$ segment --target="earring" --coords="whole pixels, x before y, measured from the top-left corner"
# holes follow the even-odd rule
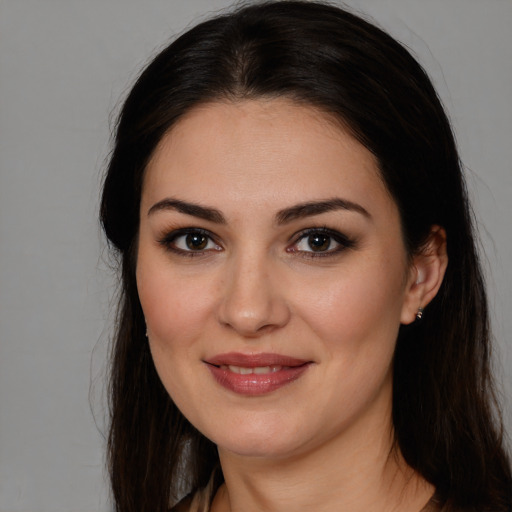
[[[416,315],[416,319],[417,321],[421,320],[423,315],[424,309],[421,307],[419,307]]]

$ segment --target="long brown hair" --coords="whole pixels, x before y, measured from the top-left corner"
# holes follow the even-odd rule
[[[252,4],[195,26],[162,51],[140,75],[120,114],[102,197],[101,218],[107,238],[121,257],[122,290],[112,356],[110,388],[111,423],[109,441],[109,465],[116,510],[124,512],[165,511],[185,487],[192,490],[204,485],[219,462],[216,447],[185,419],[169,397],[156,373],[145,337],[145,326],[135,281],[136,250],[142,177],[147,163],[162,136],[189,110],[208,101],[265,97],[285,97],[319,108],[338,118],[377,158],[383,179],[399,207],[406,246],[411,255],[420,249],[432,225],[441,225],[447,232],[449,263],[441,289],[418,324],[401,328],[395,351],[393,413],[396,442],[407,462],[436,487],[440,496],[453,510],[506,511],[511,503],[512,472],[505,448],[490,370],[490,340],[486,294],[475,244],[472,218],[456,146],[447,117],[427,75],[406,49],[385,33],[355,15],[333,6],[316,2],[289,1]]]

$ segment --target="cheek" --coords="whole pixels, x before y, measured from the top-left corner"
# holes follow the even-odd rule
[[[300,311],[300,315],[329,345],[331,351],[343,350],[347,352],[354,351],[354,355],[367,346],[371,346],[371,350],[388,352],[393,349],[398,331],[404,297],[403,280],[403,268],[393,265],[377,265],[368,260],[357,266],[347,266],[347,270],[334,269],[329,276],[312,282],[302,281],[302,294],[299,290],[296,296],[305,296],[307,300],[297,301],[296,308]]]
[[[398,269],[395,273],[388,267],[386,272],[381,273],[378,266],[362,265],[357,268],[351,267],[350,272],[339,272],[329,280],[315,282],[317,286],[313,287],[306,283],[309,293],[307,301],[296,303],[298,314],[323,344],[322,362],[326,363],[323,378],[329,378],[330,385],[322,397],[316,397],[318,410],[332,410],[331,424],[335,425],[350,419],[362,411],[379,396],[384,388],[389,392],[393,356],[400,323],[401,305],[403,298],[402,271]],[[323,382],[318,382],[319,388]]]
[[[145,317],[149,332],[152,338],[173,346],[189,342],[199,336],[204,331],[213,307],[214,287],[214,279],[202,280],[185,272],[178,274],[170,270],[170,264],[163,268],[150,259],[140,258],[137,268],[137,282],[139,297]]]
[[[200,365],[201,358],[196,341],[204,337],[204,333],[210,330],[209,324],[211,317],[213,290],[205,285],[202,279],[191,278],[184,273],[174,273],[169,265],[158,258],[139,257],[136,274],[139,297],[147,324],[150,349],[156,369],[165,388],[181,410],[188,411],[191,393],[194,397],[193,403],[201,407],[207,407],[208,403],[202,403],[203,398],[194,394],[185,384],[196,381],[197,365]]]

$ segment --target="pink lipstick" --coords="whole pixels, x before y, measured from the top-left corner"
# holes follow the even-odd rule
[[[312,362],[283,355],[262,353],[258,354],[227,353],[215,356],[204,361],[217,382],[226,388],[236,393],[246,395],[260,395],[274,391],[299,378],[310,366]]]

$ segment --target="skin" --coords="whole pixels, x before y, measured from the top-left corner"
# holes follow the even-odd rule
[[[397,207],[382,181],[374,155],[324,114],[284,99],[212,103],[198,107],[182,118],[160,142],[146,170],[141,201],[137,275],[138,290],[147,323],[150,346],[158,374],[175,403],[194,426],[217,444],[226,482],[214,500],[213,511],[419,511],[433,493],[432,487],[407,466],[394,447],[391,417],[392,391],[392,359],[399,325],[413,322],[419,306],[425,307],[438,290],[446,265],[444,231],[434,227],[427,248],[410,259],[405,250]],[[256,396],[241,395],[219,385],[203,361],[228,351],[246,354],[276,353],[312,362],[298,379],[272,392]],[[281,220],[278,213],[302,203],[321,202],[337,198],[349,203],[350,209],[338,209]],[[170,199],[214,209],[222,218],[200,218],[196,212],[171,205]],[[177,229],[188,229],[206,245],[199,250],[186,244],[192,240]],[[318,251],[304,230],[315,229],[324,245]],[[329,236],[317,230],[330,229]]]

